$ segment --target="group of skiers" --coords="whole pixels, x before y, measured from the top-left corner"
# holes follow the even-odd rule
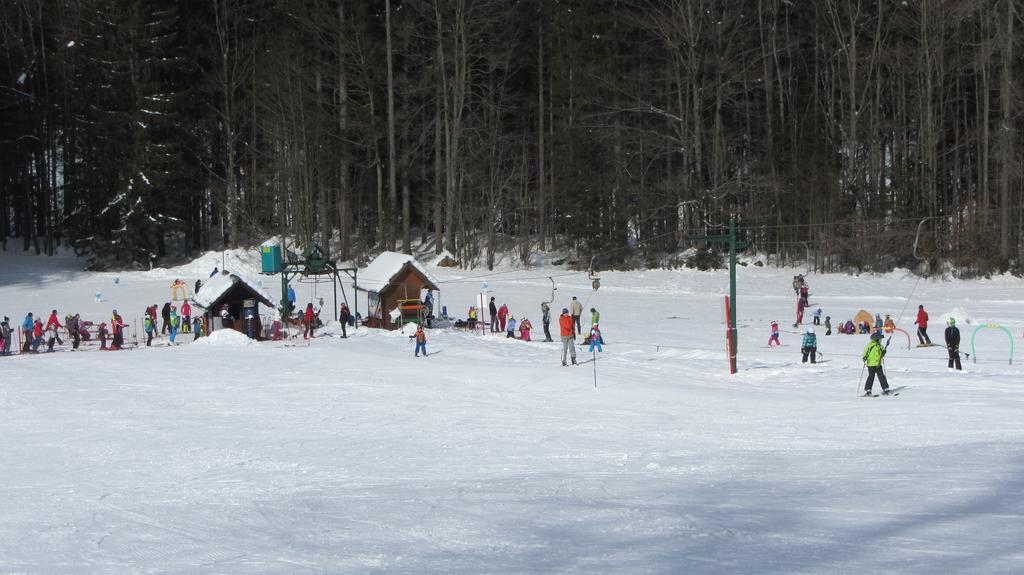
[[[582,324],[583,304],[574,296],[567,307],[563,308],[558,320],[560,339],[562,343],[562,364],[567,366],[570,359],[573,365],[577,365],[575,349],[576,336],[582,335]],[[493,295],[488,303],[490,333],[505,333],[507,338],[517,339],[516,332],[519,331],[518,339],[531,342],[532,323],[526,316],[517,321],[506,304],[499,305]],[[588,336],[584,340],[584,344],[590,344],[589,351],[603,351],[603,341],[599,326],[600,314],[595,307],[590,307],[591,324]],[[546,342],[554,342],[550,329],[552,316],[550,302],[541,302],[542,326]],[[475,307],[470,305],[466,325],[471,329],[481,320]]]
[[[113,309],[109,326],[105,321],[94,327],[93,322],[81,319],[80,314],[67,314],[62,325],[55,308],[49,315],[45,323],[30,311],[20,325],[20,334],[12,327],[10,318],[5,316],[0,326],[0,355],[11,355],[12,341],[20,335],[21,343],[20,353],[39,353],[45,341],[45,351],[53,353],[55,345],[65,345],[60,335],[65,332],[71,341],[72,350],[78,350],[82,342],[91,340],[93,329],[101,344],[101,349],[117,350],[123,347],[123,331],[126,325],[117,311]],[[111,345],[107,346],[107,338],[112,338]]]

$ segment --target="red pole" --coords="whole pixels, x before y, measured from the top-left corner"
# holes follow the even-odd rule
[[[732,326],[733,324],[730,311],[730,303],[729,296],[725,296],[725,301],[724,301],[726,317],[726,324],[727,328],[726,332],[727,350],[729,361],[730,374],[734,374],[737,373],[736,355],[732,345],[733,339],[733,330]]]

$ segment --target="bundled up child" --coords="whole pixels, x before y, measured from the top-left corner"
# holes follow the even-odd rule
[[[34,319],[32,330],[32,346],[31,351],[34,353],[38,353],[38,349],[43,340],[44,328],[40,319]]]
[[[802,355],[802,363],[807,363],[809,356],[811,365],[816,363],[816,336],[813,328],[807,328],[805,335],[804,334],[801,347]]]
[[[770,338],[768,342],[768,346],[770,349],[773,345],[782,346],[779,338],[780,333],[778,323],[777,321],[773,320],[770,325],[771,329],[771,333]]]
[[[155,325],[152,317],[147,313],[143,321],[144,325],[144,330],[147,336],[146,345],[147,347],[151,346],[152,341],[155,329]]]
[[[98,328],[98,336],[100,343],[100,350],[107,350],[107,346],[106,344],[109,333],[105,322],[101,322]]]
[[[510,315],[508,319],[506,324],[506,328],[507,338],[515,339],[515,332],[517,324],[515,317]]]
[[[816,308],[816,309],[813,313],[813,323],[816,327],[817,326],[821,324],[821,320],[822,310],[821,308]]]
[[[192,317],[193,341],[197,340],[201,336],[203,327],[202,322],[201,316],[196,316]]]
[[[589,341],[589,347],[588,352],[593,352],[596,346],[597,352],[603,352],[602,345],[603,343],[599,327],[596,323],[591,326]]]
[[[427,354],[426,343],[427,339],[422,326],[417,326],[417,329],[414,335],[409,337],[411,339],[415,339],[416,343],[415,350],[415,356],[418,357],[421,351],[426,358]]]
[[[825,325],[826,331],[825,335],[827,336],[832,334],[832,328],[831,323],[830,316],[826,316],[825,321]]]
[[[524,341],[531,341],[530,333],[532,329],[532,324],[528,318],[524,318],[519,324],[520,338]]]

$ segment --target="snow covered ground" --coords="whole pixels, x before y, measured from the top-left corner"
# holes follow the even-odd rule
[[[828,336],[817,330],[825,364],[800,365],[798,334],[782,333],[783,348],[765,349],[771,318],[791,330],[794,300],[789,284],[795,271],[747,267],[739,271],[740,374],[727,375],[721,298],[728,288],[728,274],[673,271],[602,273],[602,288],[594,293],[586,276],[557,269],[489,272],[430,268],[442,283],[440,303],[462,318],[486,280],[497,300],[540,327],[539,303],[550,296],[549,275],[557,276],[556,312],[574,295],[600,311],[607,346],[597,362],[563,369],[556,344],[528,343],[452,330],[429,332],[430,358],[413,358],[412,342],[402,335],[361,328],[349,338],[249,345],[226,336],[197,345],[0,358],[0,573],[852,573],[1018,573],[1024,571],[1024,380],[1020,366],[1008,364],[1009,342],[1000,330],[984,329],[977,336],[978,363],[966,362],[965,373],[948,373],[944,348],[908,348],[894,337],[886,367],[900,397],[858,398],[864,336]],[[8,252],[0,257],[0,312],[19,324],[25,313],[74,312],[99,322],[116,306],[130,323],[148,305],[165,301],[176,276],[191,284],[222,261],[214,255],[179,269],[114,274],[77,272],[74,259],[25,257]],[[837,322],[862,309],[898,316],[915,289],[899,325],[910,330],[917,304],[923,303],[933,317],[932,340],[942,341],[941,316],[957,308],[966,352],[974,326],[996,321],[1011,329],[1019,348],[1024,321],[1020,279],[936,282],[893,274],[885,276],[809,276],[813,301]],[[232,257],[228,269],[254,269],[258,253]],[[300,303],[309,299],[313,285],[298,285]]]

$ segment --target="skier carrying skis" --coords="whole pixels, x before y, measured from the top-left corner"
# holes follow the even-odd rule
[[[569,308],[563,308],[562,313],[559,318],[560,335],[562,343],[562,365],[566,366],[566,358],[567,352],[571,354],[572,365],[577,365],[575,347],[575,325],[573,317],[569,313]]]
[[[777,346],[782,346],[779,337],[779,327],[777,321],[773,320],[770,325],[771,329],[771,334],[768,343],[769,348],[773,347],[773,344]]]
[[[873,396],[872,389],[875,377],[877,376],[883,391],[882,395],[890,395],[889,385],[883,371],[882,362],[887,350],[879,343],[884,336],[882,332],[875,332],[870,336],[870,340],[863,353],[862,358],[868,371],[868,377],[866,381],[864,389],[865,391],[864,396],[869,397]]]
[[[945,340],[949,358],[948,361],[948,369],[954,369],[954,365],[957,371],[962,371],[962,368],[959,349],[960,339],[960,334],[959,330],[956,326],[956,318],[950,317],[948,321],[948,326],[944,332]]]
[[[923,305],[919,305],[919,308],[916,319],[914,323],[918,326],[917,334],[919,338],[920,343],[918,347],[922,347],[932,345],[927,333],[927,324],[929,317],[927,313],[924,309]]]
[[[424,357],[427,357],[427,352],[426,343],[427,339],[422,326],[417,326],[417,329],[414,335],[409,337],[411,339],[415,339],[416,343],[415,350],[415,356],[418,357],[421,350]]]
[[[813,327],[808,327],[802,341],[801,352],[802,350],[802,363],[807,363],[809,356],[811,364],[815,364],[817,352],[816,349],[816,336]]]

